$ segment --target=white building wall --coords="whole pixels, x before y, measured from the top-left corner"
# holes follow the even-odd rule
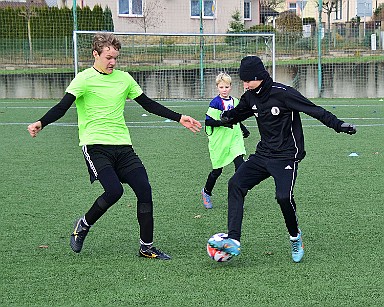
[[[357,0],[344,0],[340,3],[342,3],[342,19],[336,19],[336,13],[334,12],[331,13],[331,23],[338,22],[349,22],[352,18],[356,18],[357,8]],[[300,2],[297,2],[297,6],[298,8],[297,13],[300,17],[304,16],[305,17],[312,17],[318,20],[319,13],[318,12],[318,0],[308,0],[305,8],[301,14],[300,9]],[[372,11],[374,12],[377,7],[384,2],[384,0],[372,0]],[[327,14],[323,12],[322,15],[322,21],[327,23]],[[286,4],[285,9],[287,9],[290,2],[296,2],[296,0],[287,0]],[[366,21],[370,21],[372,17],[366,17]],[[363,20],[363,17],[360,18]]]
[[[151,27],[147,29],[147,33],[200,33],[200,18],[191,17],[190,6],[190,0],[147,0],[148,2],[154,1],[158,7],[158,15],[152,18],[159,20],[156,27]],[[216,14],[215,18],[203,17],[203,29],[204,33],[226,33],[232,20],[231,16],[238,10],[243,14],[243,4],[244,0],[216,0]],[[138,17],[133,17],[119,16],[118,11],[118,0],[76,0],[77,6],[88,6],[92,8],[97,4],[104,8],[107,6],[111,9],[114,22],[115,31],[120,32],[144,32],[141,27],[129,21]],[[259,23],[258,4],[258,0],[252,2],[252,20],[246,23],[248,27]],[[67,7],[73,7],[73,0],[67,0]]]

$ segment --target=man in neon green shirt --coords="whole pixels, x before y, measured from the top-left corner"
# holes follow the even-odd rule
[[[92,182],[98,179],[104,189],[104,193],[98,197],[84,216],[76,220],[73,232],[70,238],[70,245],[73,251],[77,253],[81,251],[85,239],[92,225],[114,204],[123,196],[123,188],[122,183],[127,183],[133,190],[137,198],[137,215],[140,231],[140,244],[139,255],[143,257],[167,260],[171,257],[153,246],[153,228],[154,230],[152,192],[145,167],[133,149],[129,131],[125,123],[124,108],[127,99],[133,99],[149,112],[178,122],[193,132],[198,132],[202,125],[193,118],[175,112],[147,97],[129,73],[114,69],[122,45],[112,33],[99,33],[94,36],[92,53],[94,58],[94,65],[80,73],[74,78],[66,90],[66,94],[58,104],[53,107],[39,120],[29,125],[27,129],[33,138],[46,126],[62,117],[74,102],[77,108],[79,135],[80,143]]]

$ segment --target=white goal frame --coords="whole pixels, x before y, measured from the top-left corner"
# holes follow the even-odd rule
[[[146,49],[142,46],[156,46],[156,44],[151,45],[151,40],[155,41],[161,38],[169,43],[164,48],[175,46],[181,46],[186,47],[190,43],[184,43],[179,41],[192,41],[193,43],[191,47],[196,49],[194,60],[190,61],[195,63],[195,70],[199,70],[198,76],[195,76],[196,81],[200,79],[196,91],[200,91],[200,98],[211,96],[212,90],[206,90],[207,82],[211,82],[212,76],[207,81],[205,74],[209,68],[215,65],[231,65],[232,73],[234,65],[239,66],[241,57],[248,55],[257,55],[263,59],[264,63],[268,63],[270,74],[275,81],[276,67],[276,60],[275,33],[230,33],[223,34],[215,33],[143,33],[121,32],[109,32],[116,35],[125,37],[125,40],[141,41],[141,46],[139,43],[137,48]],[[73,31],[73,48],[74,66],[75,74],[82,70],[79,66],[79,35],[86,35],[89,41],[89,36],[101,32],[99,31]],[[204,51],[210,49],[210,56],[215,52],[216,48],[220,49],[220,46],[225,46],[236,49],[236,57],[225,59],[214,60],[209,60],[211,66],[207,65],[207,57]],[[150,71],[165,71],[169,68],[169,63],[162,62],[154,63],[151,68],[149,63]],[[176,62],[173,67],[177,68],[177,65],[183,66],[176,61],[183,62],[182,58],[185,54],[181,53],[175,55],[171,61]],[[140,60],[147,55],[142,52],[142,56],[138,58],[138,64],[132,59],[131,67],[136,67],[140,66]],[[167,97],[165,94],[159,94],[155,93],[152,97],[159,99]],[[126,43],[125,47],[133,47]],[[228,52],[228,57],[230,57],[232,52]],[[83,60],[84,58],[84,45],[83,47]],[[152,52],[151,57],[156,56]],[[255,44],[256,49],[252,50]],[[189,60],[184,60],[184,62],[189,62]],[[173,88],[173,92],[178,91]],[[172,94],[168,96],[172,99]],[[164,68],[167,64],[168,68]],[[235,91],[235,94],[240,94]]]

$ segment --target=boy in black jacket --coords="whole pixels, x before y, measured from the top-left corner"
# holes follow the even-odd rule
[[[262,181],[272,176],[275,182],[276,194],[276,199],[281,209],[290,238],[292,250],[292,257],[294,262],[300,262],[304,254],[303,244],[296,213],[296,205],[293,194],[294,186],[297,174],[298,163],[305,157],[304,140],[303,131],[299,112],[302,112],[320,121],[325,125],[339,133],[356,134],[355,126],[344,122],[323,108],[314,104],[294,89],[281,83],[274,82],[265,68],[260,58],[256,56],[248,56],[242,59],[240,67],[240,78],[243,82],[246,91],[242,96],[237,107],[231,110],[222,112],[221,119],[223,123],[235,124],[253,115],[256,119],[261,138],[257,145],[255,154],[251,155],[248,160],[243,163],[229,181],[228,186],[228,239],[218,242],[214,242],[212,246],[234,255],[240,254],[240,242],[244,200],[248,192]]]

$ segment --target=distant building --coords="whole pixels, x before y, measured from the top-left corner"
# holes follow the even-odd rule
[[[356,18],[357,15],[360,14],[361,20],[366,17],[366,21],[370,21],[374,11],[376,10],[379,5],[384,3],[384,0],[323,0],[323,4],[328,4],[328,7],[330,8],[330,3],[333,3],[332,9],[328,10],[330,11],[331,23],[346,22],[350,22],[352,18]],[[279,7],[280,9],[293,11],[299,16],[303,18],[308,17],[312,17],[318,20],[319,12],[318,6],[319,0],[286,0],[285,5]],[[322,18],[323,22],[327,22],[327,16],[323,8]],[[362,17],[361,10],[362,7],[364,7],[364,13]]]
[[[80,7],[88,6],[92,8],[97,4],[104,8],[108,6],[111,10],[114,23],[115,31],[120,32],[137,32],[160,33],[199,33],[201,28],[200,15],[200,0],[93,0],[77,0],[76,4]],[[227,0],[223,1],[213,0],[202,0],[203,8],[203,20],[202,24],[204,33],[226,33],[232,20],[232,15],[237,11],[239,11],[246,28],[256,25],[260,23],[259,4],[259,0]],[[72,7],[74,0],[67,0],[65,6]]]
[[[47,6],[46,1],[42,0],[10,0],[4,1],[6,0],[0,0],[0,8],[11,7],[20,7],[27,6],[42,7]]]

